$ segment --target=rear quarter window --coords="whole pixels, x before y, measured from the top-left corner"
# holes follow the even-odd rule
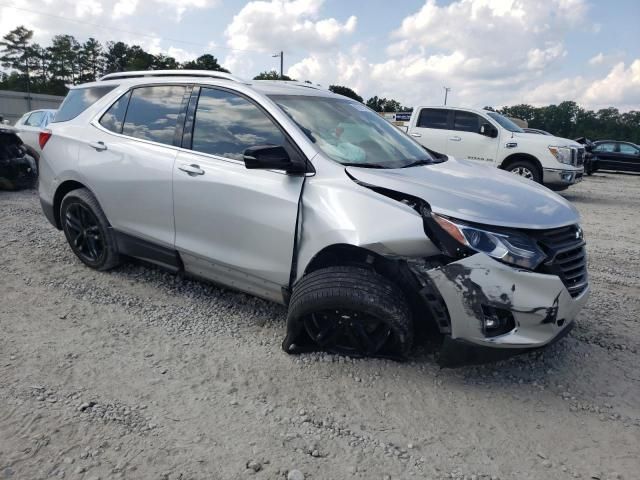
[[[98,100],[115,88],[118,85],[111,85],[107,86],[102,86],[81,88],[73,89],[68,93],[56,114],[52,122],[62,122],[70,120],[76,117],[92,105]]]

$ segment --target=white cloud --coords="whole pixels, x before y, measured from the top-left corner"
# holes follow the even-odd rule
[[[615,105],[624,110],[631,109],[637,109],[640,104],[640,58],[633,61],[627,69],[624,62],[617,63],[605,77],[595,81],[588,86],[580,98],[581,102],[588,105],[599,106],[601,107]]]
[[[593,66],[602,64],[604,62],[605,58],[604,54],[601,52],[589,59],[588,63]]]
[[[357,20],[355,16],[351,16],[343,23],[333,18],[318,19],[319,12],[324,0],[274,0],[270,1],[250,1],[235,16],[225,31],[228,45],[234,49],[245,50],[277,51],[283,49],[297,48],[310,51],[335,46],[340,38],[355,31]]]
[[[124,16],[129,16],[134,14],[137,8],[138,4],[138,0],[120,0],[113,6],[113,17],[116,19],[120,18]]]

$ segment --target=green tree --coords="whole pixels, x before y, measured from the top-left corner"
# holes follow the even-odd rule
[[[102,45],[94,38],[90,37],[87,41],[83,43],[79,52],[80,76],[79,78],[80,82],[85,82],[94,81],[103,73],[105,66],[105,60]]]
[[[111,73],[124,71],[128,61],[129,48],[127,44],[120,42],[107,42],[107,46],[105,56],[105,73]]]
[[[80,66],[79,59],[80,45],[74,37],[70,35],[57,35],[53,37],[51,46],[47,48],[51,60],[49,68],[52,76],[60,82],[75,83],[80,76]]]
[[[189,61],[182,64],[182,68],[187,69],[207,70],[218,71],[229,73],[229,71],[221,66],[218,62],[217,58],[210,54],[204,54],[194,60]]]
[[[19,26],[2,37],[2,41],[0,41],[0,62],[4,68],[14,69],[24,76],[24,81],[27,92],[30,92],[30,72],[32,51],[29,44],[33,36],[33,31],[23,26]]]
[[[257,75],[252,79],[257,80],[278,80],[291,81],[294,80],[286,75],[284,75],[280,76],[276,71],[263,71]]]
[[[337,94],[342,95],[355,100],[361,103],[363,102],[363,98],[350,88],[345,86],[337,85],[330,85],[329,90]]]

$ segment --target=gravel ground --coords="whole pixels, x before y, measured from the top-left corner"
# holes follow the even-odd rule
[[[136,478],[165,479],[442,479],[640,479],[640,245],[637,239],[640,207],[640,175],[596,174],[564,195],[581,210],[588,245],[592,295],[570,336],[546,350],[493,364],[440,370],[429,351],[417,349],[409,363],[356,359],[321,354],[288,356],[279,349],[285,330],[285,310],[280,306],[204,283],[173,276],[152,267],[131,263],[105,274],[83,267],[66,245],[63,234],[52,228],[42,216],[35,191],[0,193],[0,478],[19,479],[59,478],[86,479]]]

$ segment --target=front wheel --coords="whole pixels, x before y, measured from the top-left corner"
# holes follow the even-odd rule
[[[89,190],[83,188],[69,192],[62,200],[60,210],[60,216],[65,236],[72,250],[79,259],[88,266],[97,270],[107,270],[119,264],[119,256],[115,237],[106,217],[97,200]]]
[[[347,266],[338,266],[317,270],[304,277],[294,288],[289,307],[287,323],[287,337],[282,346],[289,354],[300,350],[301,345],[310,343],[312,348],[352,356],[368,356],[406,358],[412,345],[413,335],[413,326],[409,307],[403,293],[392,283],[384,277],[366,268]]]
[[[507,168],[507,171],[523,177],[534,181],[538,183],[542,183],[542,173],[538,167],[532,162],[527,160],[517,160],[509,165]]]

